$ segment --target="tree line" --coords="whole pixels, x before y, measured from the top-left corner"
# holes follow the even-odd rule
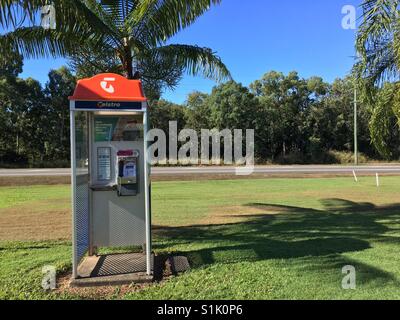
[[[185,72],[218,80],[231,80],[231,75],[228,69],[212,49],[184,44],[171,44],[167,41],[193,22],[220,0],[169,1],[163,5],[156,1],[120,1],[94,4],[86,1],[51,1],[58,15],[55,29],[42,27],[38,14],[43,6],[49,4],[47,0],[31,1],[0,1],[0,26],[9,31],[0,34],[0,123],[2,127],[0,139],[0,161],[3,165],[58,166],[67,163],[69,155],[68,103],[67,98],[75,84],[75,77],[86,77],[102,72],[116,72],[130,78],[142,78],[148,98],[152,98],[151,117],[155,127],[165,128],[169,120],[179,120],[179,127],[206,128],[252,128],[256,130],[256,154],[259,162],[297,163],[326,163],[351,161],[353,147],[353,86],[360,88],[358,133],[360,151],[368,158],[394,160],[399,158],[400,89],[400,43],[399,12],[400,0],[364,0],[361,4],[362,15],[357,35],[356,48],[358,57],[351,76],[327,84],[319,77],[303,79],[295,71],[287,75],[272,71],[247,87],[232,81],[216,86],[210,94],[192,93],[182,106],[158,99],[165,88],[175,88]],[[50,72],[48,81],[43,88],[35,79],[19,79],[23,58],[51,57],[63,57],[68,59],[72,72],[66,68]]]
[[[321,77],[301,78],[296,71],[285,75],[279,72],[272,71],[252,83],[247,87],[233,81],[228,82],[215,87],[210,94],[194,92],[189,95],[187,100],[182,106],[164,100],[160,100],[152,104],[150,113],[152,126],[168,131],[168,120],[178,120],[178,130],[185,128],[196,129],[199,135],[201,129],[215,128],[219,130],[228,129],[255,129],[255,150],[257,163],[305,164],[310,163],[349,163],[354,161],[353,151],[354,147],[354,79],[350,76],[343,79],[337,79],[331,84],[324,82]],[[395,93],[392,84],[388,83],[377,95],[376,102],[382,108],[371,108],[364,101],[364,96],[360,96],[358,115],[358,142],[361,160],[373,159],[382,160],[397,160],[400,155],[399,144],[400,140],[399,131],[396,126],[397,121],[391,105]],[[382,141],[373,137],[381,136],[375,131],[388,129]],[[385,118],[376,114],[376,110],[386,110]]]
[[[69,108],[68,97],[73,92],[76,82],[75,78],[68,68],[64,67],[49,72],[47,82],[43,88],[39,81],[30,78],[22,79],[17,76],[22,70],[22,58],[17,58],[14,62],[0,69],[0,165],[4,167],[61,167],[68,166],[70,154]]]
[[[296,71],[285,75],[279,72],[272,71],[247,86],[231,81],[215,86],[210,94],[195,92],[189,94],[186,102],[181,105],[159,99],[150,102],[150,127],[162,129],[168,134],[169,121],[178,121],[178,130],[185,128],[195,129],[200,134],[200,129],[254,129],[256,159],[258,163],[336,163],[352,161],[354,120],[353,106],[354,92],[354,82],[352,76],[336,80],[331,84],[324,82],[321,77],[301,78]],[[72,94],[76,83],[76,77],[66,66],[49,72],[47,83],[42,87],[40,83],[32,78],[22,79],[17,76],[22,70],[22,60],[18,59],[4,68],[0,69],[0,121],[2,128],[0,135],[0,162],[2,166],[37,166],[56,167],[69,165],[69,103],[67,97]],[[359,103],[358,128],[359,150],[366,158],[392,160],[398,159],[400,155],[400,138],[395,114],[392,110],[393,97],[396,93],[395,84],[387,83],[375,96],[375,107],[370,109],[361,97]],[[383,140],[374,137],[383,135],[381,131],[385,131]]]

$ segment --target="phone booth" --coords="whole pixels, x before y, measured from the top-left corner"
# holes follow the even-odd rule
[[[100,74],[90,78],[78,81],[74,94],[70,99],[71,143],[73,238],[73,277],[70,285],[117,284],[152,280],[153,256],[151,250],[150,174],[150,167],[147,160],[146,136],[148,125],[147,101],[144,95],[140,80],[129,80],[117,74]]]

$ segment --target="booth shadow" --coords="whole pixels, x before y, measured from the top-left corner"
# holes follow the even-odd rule
[[[371,203],[359,203],[341,199],[323,199],[322,204],[323,209],[317,209],[262,203],[247,203],[245,207],[258,209],[265,208],[265,213],[235,215],[246,221],[225,224],[195,225],[175,228],[167,227],[157,227],[155,249],[164,249],[175,245],[180,246],[196,243],[204,248],[180,253],[189,257],[193,269],[216,263],[223,264],[242,262],[252,262],[273,259],[289,259],[319,257],[313,260],[318,269],[325,268],[340,268],[348,264],[355,264],[365,272],[364,280],[376,278],[389,279],[393,280],[392,276],[386,272],[377,268],[352,261],[340,254],[351,252],[361,251],[371,248],[371,241],[400,243],[400,239],[385,233],[390,230],[386,225],[397,224],[400,218],[400,204],[393,204],[385,206],[377,206]],[[270,213],[279,211],[279,215]],[[385,225],[379,221],[385,220]],[[397,229],[391,228],[391,233]],[[235,216],[227,214],[231,218]]]

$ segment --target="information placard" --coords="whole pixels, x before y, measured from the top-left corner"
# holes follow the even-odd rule
[[[111,180],[111,148],[109,147],[98,147],[97,150],[97,169],[98,174],[97,177],[98,181],[107,181]]]
[[[96,117],[94,122],[95,126],[94,125],[95,133],[95,141],[98,142],[107,142],[112,141],[114,132],[115,129],[118,121],[118,117]]]
[[[113,117],[95,116],[94,121],[94,126],[95,142],[125,141],[137,141],[143,139],[143,123],[138,123],[137,118],[130,116],[115,116]]]

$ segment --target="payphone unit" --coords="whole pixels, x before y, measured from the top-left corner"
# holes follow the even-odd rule
[[[146,267],[142,271],[150,276],[152,272],[150,202],[150,167],[147,160],[145,135],[147,131],[147,102],[139,80],[129,80],[117,74],[100,74],[91,78],[78,81],[74,94],[70,99],[71,125],[72,204],[73,216],[73,276],[76,280],[81,277],[79,266],[87,256],[96,256],[100,247],[142,247],[145,251],[142,256],[134,256],[146,262],[137,264]],[[133,258],[128,261],[128,265],[134,265]],[[122,271],[127,272],[128,268],[121,265]]]
[[[118,165],[118,169],[117,188],[119,196],[136,196],[139,191],[138,186],[138,174],[139,154],[138,150],[118,152],[118,159],[117,157]]]

